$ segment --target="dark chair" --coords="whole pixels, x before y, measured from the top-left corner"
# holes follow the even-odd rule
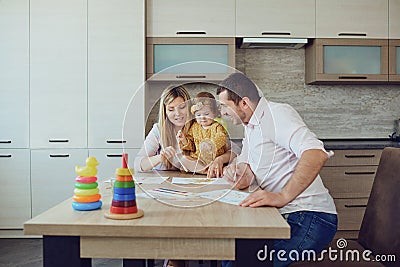
[[[347,240],[347,246],[342,249],[344,253],[350,250],[358,250],[361,261],[331,261],[328,255],[325,256],[323,261],[308,262],[306,261],[294,263],[289,266],[294,267],[305,267],[318,266],[322,267],[337,266],[387,266],[389,267],[400,266],[400,170],[400,148],[384,148],[377,171],[358,237],[357,241]],[[384,261],[378,262],[372,256],[373,261],[366,261],[362,260],[362,252],[366,250],[371,250],[373,255],[384,255],[385,258],[389,255],[395,255],[395,261]],[[331,247],[333,249],[337,249],[337,240],[333,240]],[[340,241],[345,242],[345,240]]]

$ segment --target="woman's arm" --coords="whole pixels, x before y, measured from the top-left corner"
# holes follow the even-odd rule
[[[139,172],[149,171],[157,165],[161,163],[161,156],[159,153],[161,147],[160,140],[160,133],[158,128],[158,124],[155,124],[147,136],[141,149],[138,153],[135,159],[134,164],[134,169]]]

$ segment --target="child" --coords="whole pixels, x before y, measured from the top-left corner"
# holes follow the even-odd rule
[[[197,172],[205,170],[212,161],[217,157],[223,154],[227,151],[227,133],[224,127],[213,119],[219,114],[215,98],[211,93],[205,92],[201,92],[196,95],[191,108],[191,112],[196,120],[189,129],[186,134],[180,130],[177,134],[177,137],[181,150],[185,152],[189,156],[183,156],[182,164],[189,170]]]

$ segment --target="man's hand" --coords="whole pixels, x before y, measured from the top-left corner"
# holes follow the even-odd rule
[[[233,186],[237,189],[242,189],[246,188],[253,183],[255,176],[250,167],[247,163],[242,162],[237,164],[233,163],[227,166],[224,170],[223,174],[223,178],[224,178],[235,185]]]
[[[250,207],[269,206],[279,208],[281,208],[288,204],[288,202],[284,197],[282,194],[278,193],[269,192],[264,190],[259,190],[249,195],[246,199],[242,201],[239,205],[245,207]]]

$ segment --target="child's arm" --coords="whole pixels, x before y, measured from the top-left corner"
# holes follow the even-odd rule
[[[180,129],[177,134],[177,138],[179,141],[179,145],[181,149],[181,150],[188,151],[195,151],[195,147],[194,142],[192,135],[192,128],[190,128],[186,136]]]

